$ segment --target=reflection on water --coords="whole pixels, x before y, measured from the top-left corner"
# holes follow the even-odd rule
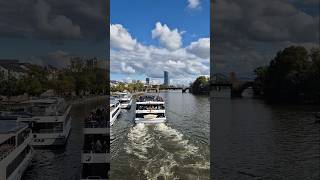
[[[65,147],[57,148],[35,149],[35,153],[31,165],[26,172],[22,180],[78,180],[80,176],[80,166],[81,150],[83,142],[83,135],[82,131],[84,118],[88,115],[91,110],[103,104],[106,101],[101,99],[102,100],[94,100],[88,101],[84,103],[73,105],[71,111],[72,123],[72,127],[69,138]]]
[[[179,91],[165,92],[159,94],[164,98],[166,104],[167,118],[168,122],[155,125],[134,124],[133,122],[135,105],[128,111],[123,109],[120,116],[111,129],[111,136],[112,142],[111,149],[112,153],[111,168],[111,179],[177,179],[209,179],[209,99],[205,96],[194,96],[188,93],[184,94]]]
[[[241,99],[220,98],[210,99],[214,102],[211,111],[213,118],[213,130],[214,135],[212,140],[214,144],[213,149],[213,177],[218,180],[223,179],[320,179],[320,127],[319,123],[315,123],[315,119],[314,113],[320,110],[320,106],[268,105],[261,100],[245,97]]]

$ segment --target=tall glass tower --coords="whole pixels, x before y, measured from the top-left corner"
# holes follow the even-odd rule
[[[164,85],[170,86],[169,85],[169,76],[167,71],[164,71]]]

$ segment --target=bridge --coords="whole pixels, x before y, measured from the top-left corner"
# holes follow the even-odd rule
[[[248,88],[253,86],[253,81],[239,81],[236,77],[235,73],[230,73],[230,75],[228,78],[226,75],[219,73],[217,73],[213,75],[211,81],[210,80],[210,85],[213,91],[214,90],[219,91],[223,88],[230,88],[231,90],[231,97],[233,98],[238,97],[242,97],[242,94],[244,90]]]

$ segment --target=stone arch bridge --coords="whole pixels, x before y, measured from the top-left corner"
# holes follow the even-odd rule
[[[228,78],[226,75],[219,73],[215,73],[211,78],[210,84],[211,88],[211,90],[220,90],[223,88],[230,88],[231,90],[231,97],[233,98],[238,97],[242,97],[242,92],[248,88],[253,86],[253,81],[241,81],[236,78],[235,73],[230,73],[230,75]]]

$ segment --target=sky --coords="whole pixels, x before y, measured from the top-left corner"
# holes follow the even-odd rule
[[[231,72],[235,72],[238,78],[247,79],[252,79],[254,76],[253,71],[256,67],[261,66],[268,65],[271,60],[275,56],[277,52],[292,45],[296,45],[303,46],[309,49],[313,47],[319,47],[319,41],[320,23],[319,19],[320,1],[318,0],[234,0],[217,0],[213,5],[214,16],[212,20],[214,24],[211,36],[214,43],[211,52],[212,59],[211,74],[218,73],[228,74]]]
[[[213,5],[212,31],[210,35],[210,12],[209,0],[110,0],[110,25],[106,20],[106,1],[96,0],[31,0],[25,1],[17,0],[3,1],[0,4],[0,59],[18,59],[44,65],[53,65],[61,68],[66,65],[71,56],[95,56],[109,58],[107,52],[111,51],[110,67],[111,79],[122,80],[139,79],[144,80],[149,77],[156,82],[163,83],[163,70],[168,71],[172,83],[188,84],[198,76],[219,73],[227,74],[234,71],[238,77],[250,78],[254,77],[253,71],[256,67],[268,64],[278,51],[291,45],[303,45],[308,49],[319,46],[319,13],[320,5],[318,0],[216,0]],[[110,48],[107,37],[110,28]],[[211,55],[211,68],[209,64],[209,55]],[[210,36],[212,48],[210,49]]]
[[[163,83],[163,71],[169,71],[170,84],[188,84],[193,81],[200,75],[209,75],[210,69],[209,65],[210,49],[210,41],[209,37],[210,31],[210,0],[163,0],[159,1],[155,0],[110,0],[110,43],[111,47],[110,56],[110,71],[112,80],[126,81],[137,80],[144,80],[148,77],[155,83]]]
[[[0,59],[18,59],[22,61],[26,61],[42,65],[53,65],[59,67],[65,66],[71,56],[83,56],[90,57],[94,56],[106,58],[108,49],[106,44],[108,27],[106,20],[106,1],[96,0],[86,1],[88,0],[30,0],[26,1],[16,0],[0,1]]]

